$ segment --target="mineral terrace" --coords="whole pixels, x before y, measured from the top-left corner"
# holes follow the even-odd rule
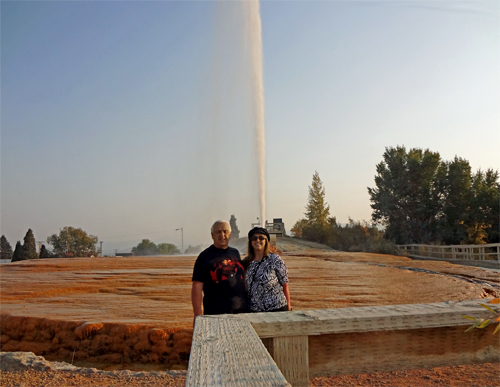
[[[1,350],[33,352],[48,359],[101,367],[125,368],[142,363],[144,369],[152,369],[155,365],[181,369],[186,367],[190,351],[193,322],[190,295],[192,269],[196,256],[172,256],[168,257],[135,257],[48,259],[5,264],[0,266],[1,282]],[[291,296],[294,310],[381,305],[426,303],[495,297],[500,295],[499,277],[498,272],[444,262],[411,260],[405,257],[360,253],[347,253],[283,243],[278,248],[289,269]]]

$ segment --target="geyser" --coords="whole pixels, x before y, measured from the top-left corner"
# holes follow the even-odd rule
[[[255,149],[257,160],[257,166],[259,195],[260,219],[265,226],[266,214],[266,197],[265,166],[266,162],[265,155],[265,135],[264,112],[263,64],[262,45],[262,35],[259,0],[241,2],[245,10],[247,16],[245,34],[250,44],[251,75],[254,119],[255,141]]]
[[[184,226],[185,237],[198,239],[207,245],[211,242],[209,227],[217,219],[228,219],[234,213],[240,231],[245,234],[258,217],[262,223],[266,218],[266,172],[263,81],[263,64],[261,26],[258,0],[246,1],[218,1],[215,5],[211,19],[211,31],[207,30],[206,45],[196,52],[204,63],[193,64],[193,69],[199,69],[197,85],[197,114],[193,117],[187,117],[193,125],[189,134],[189,145],[184,156],[177,167],[186,172],[181,176],[182,180],[174,187],[177,191],[176,208],[182,208],[184,212],[176,221]]]

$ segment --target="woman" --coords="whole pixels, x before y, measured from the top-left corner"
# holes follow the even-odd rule
[[[248,290],[250,309],[253,312],[266,312],[287,311],[292,310],[291,306],[288,282],[288,273],[286,265],[278,255],[270,252],[269,247],[270,238],[268,231],[264,228],[256,227],[248,232],[248,255],[243,261],[245,270],[245,279]]]

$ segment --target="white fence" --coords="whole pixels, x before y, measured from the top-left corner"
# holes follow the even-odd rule
[[[426,258],[433,258],[451,260],[464,260],[495,261],[500,261],[500,243],[493,244],[471,245],[453,245],[449,246],[413,244],[409,245],[398,245],[399,251],[405,255]]]

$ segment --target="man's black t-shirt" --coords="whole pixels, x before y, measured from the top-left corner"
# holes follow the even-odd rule
[[[194,266],[192,280],[202,282],[204,295],[203,300],[204,314],[209,315],[219,314],[242,313],[248,312],[247,301],[247,292],[244,279],[244,271],[238,250],[230,247],[223,249],[216,248],[213,244],[199,255]]]

